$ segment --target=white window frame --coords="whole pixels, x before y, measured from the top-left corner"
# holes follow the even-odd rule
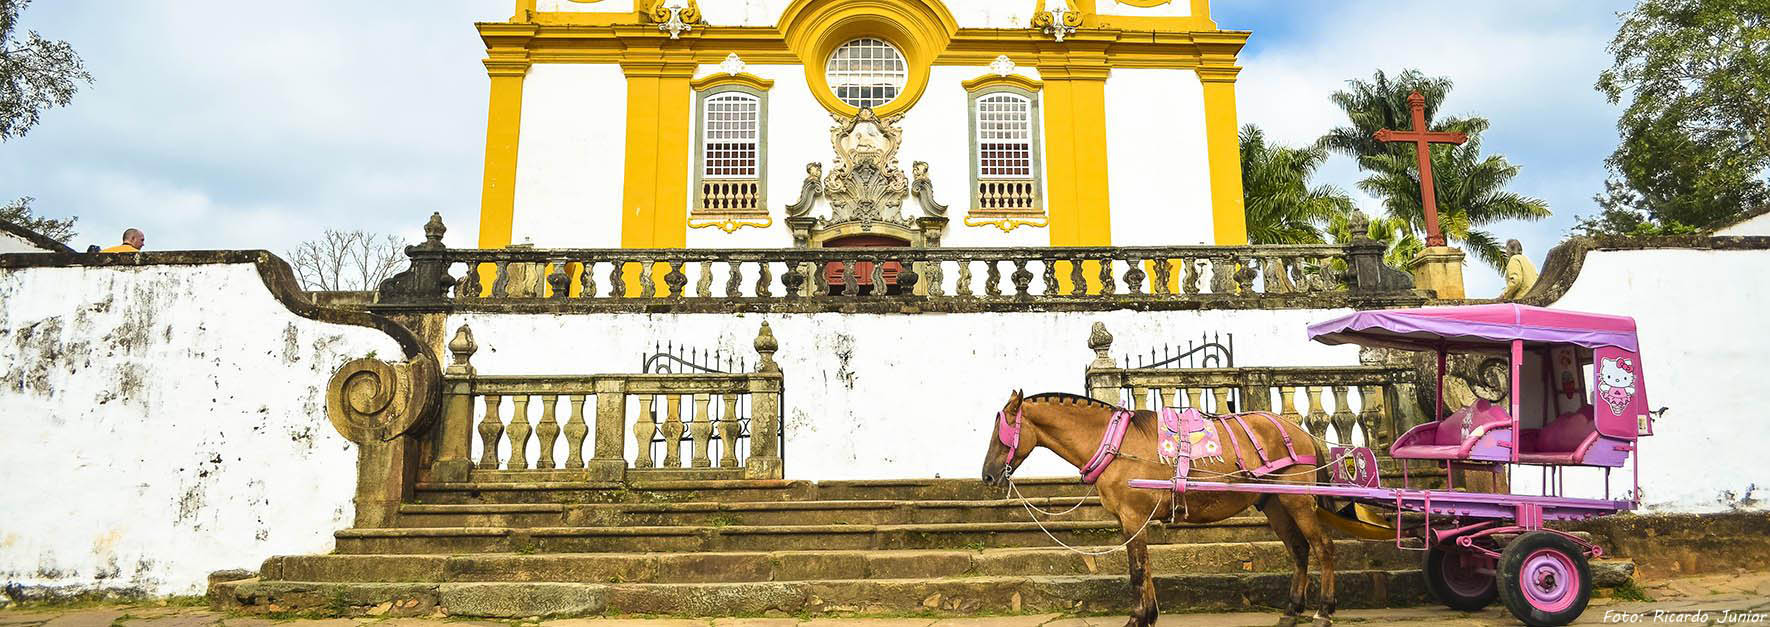
[[[832,94],[841,102],[857,108],[880,108],[902,97],[909,81],[909,69],[908,60],[901,49],[884,38],[868,36],[852,39],[838,46],[825,61],[824,68],[825,81]],[[891,88],[891,97],[882,99],[876,96],[858,96],[853,100],[844,96],[842,90],[844,86],[868,89]],[[846,50],[852,50],[857,43],[865,47],[868,52],[889,50],[891,57],[872,55],[837,59]],[[889,60],[896,66],[881,72],[854,68],[864,63]]]
[[[1029,215],[1045,213],[1043,193],[1044,187],[1041,98],[1039,92],[1010,85],[998,85],[979,89],[969,94],[970,158],[970,206],[972,211],[986,210],[980,206],[980,184],[999,181],[1010,184],[1014,182],[1028,182],[1032,187],[1032,207],[1023,210]],[[1026,136],[1028,176],[1017,176],[997,174],[985,175],[982,150],[985,130],[982,107],[985,100],[1004,95],[1015,98],[1026,105]],[[991,214],[1002,210],[988,209]]]

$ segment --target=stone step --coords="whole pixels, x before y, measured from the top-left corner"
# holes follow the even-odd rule
[[[325,582],[425,582],[691,583],[855,579],[933,578],[971,576],[1125,574],[1125,552],[1108,546],[1082,547],[1082,551],[1104,554],[1093,557],[1058,547],[957,550],[811,551],[656,553],[276,556],[265,561],[260,573],[265,579]],[[1166,573],[1290,572],[1292,559],[1281,542],[1270,540],[1259,542],[1160,544],[1149,547],[1153,570]],[[1419,553],[1395,548],[1393,543],[1338,539],[1335,562],[1343,569],[1405,569],[1418,565]]]
[[[574,477],[566,473],[583,471],[474,471],[473,481],[454,483],[421,481],[416,485],[415,502],[422,504],[520,504],[527,503],[718,502],[870,500],[981,500],[1006,498],[1006,488],[987,485],[975,478],[836,481],[764,480],[633,480],[625,482],[559,480]],[[1023,478],[1015,480],[1020,493],[1029,497],[1082,496],[1091,490],[1072,476]]]
[[[941,549],[1051,546],[1053,537],[1070,546],[1112,544],[1120,540],[1119,524],[1114,521],[1063,521],[1019,522],[920,524],[772,525],[591,527],[466,527],[345,529],[335,533],[337,554],[437,554],[539,552],[550,553]],[[1247,542],[1273,538],[1263,516],[1244,516],[1205,525],[1152,525],[1147,533],[1150,543]]]
[[[886,500],[648,503],[575,504],[550,503],[506,504],[410,504],[400,507],[398,527],[492,527],[750,525],[839,524],[913,524],[987,522],[1026,522],[1034,519],[1020,499],[924,501]],[[1067,512],[1063,520],[1110,520],[1112,515],[1100,506],[1099,496],[1082,497],[1028,497],[1026,504],[1048,512]]]
[[[619,615],[694,616],[787,616],[881,614],[958,615],[1037,613],[1123,613],[1134,600],[1125,574],[1077,576],[1019,575],[940,578],[745,582],[741,583],[570,583],[534,582],[424,583],[328,583],[250,579],[212,584],[207,598],[216,610],[253,614],[302,613],[339,616],[429,616],[507,618]],[[1157,574],[1154,583],[1164,613],[1279,607],[1288,598],[1289,573],[1278,572],[1200,574]],[[1336,573],[1337,601],[1341,608],[1396,607],[1429,602],[1419,570],[1341,570]],[[1593,565],[1599,587],[1614,587],[1628,581],[1632,566],[1599,562]]]

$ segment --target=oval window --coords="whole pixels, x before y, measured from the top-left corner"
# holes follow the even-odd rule
[[[826,80],[834,95],[844,103],[858,108],[867,107],[876,108],[894,100],[905,86],[908,75],[906,61],[898,49],[882,39],[865,37],[845,42],[833,52],[826,64]]]

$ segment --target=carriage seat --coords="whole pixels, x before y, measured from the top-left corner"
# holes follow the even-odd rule
[[[1582,465],[1620,467],[1633,447],[1627,440],[1605,436],[1597,431],[1593,418],[1593,405],[1586,404],[1579,410],[1558,417],[1539,429],[1525,429],[1521,434],[1519,459],[1520,463],[1560,465]]]
[[[1510,461],[1512,441],[1511,417],[1503,408],[1485,400],[1477,400],[1473,405],[1453,413],[1446,419],[1416,426],[1397,439],[1390,449],[1391,457],[1401,459],[1496,461]],[[1473,427],[1466,438],[1462,433],[1462,423],[1466,416],[1470,418]]]

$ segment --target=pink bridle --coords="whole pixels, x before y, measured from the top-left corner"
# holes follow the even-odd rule
[[[1129,410],[1117,409],[1107,427],[1099,447],[1087,463],[1080,469],[1083,483],[1092,484],[1116,458],[1131,421],[1133,413]],[[1024,412],[1024,408],[1017,408],[1013,423],[1008,422],[1005,412],[998,412],[997,421],[998,440],[1008,447],[1003,460],[1003,474],[1011,474],[1013,470],[1012,461],[1018,450]]]
[[[1007,446],[1002,463],[1004,474],[1012,474],[1012,460],[1018,449],[1024,412],[1024,408],[1018,406],[1013,424],[1008,422],[1004,411],[999,411],[997,429],[999,441]]]

